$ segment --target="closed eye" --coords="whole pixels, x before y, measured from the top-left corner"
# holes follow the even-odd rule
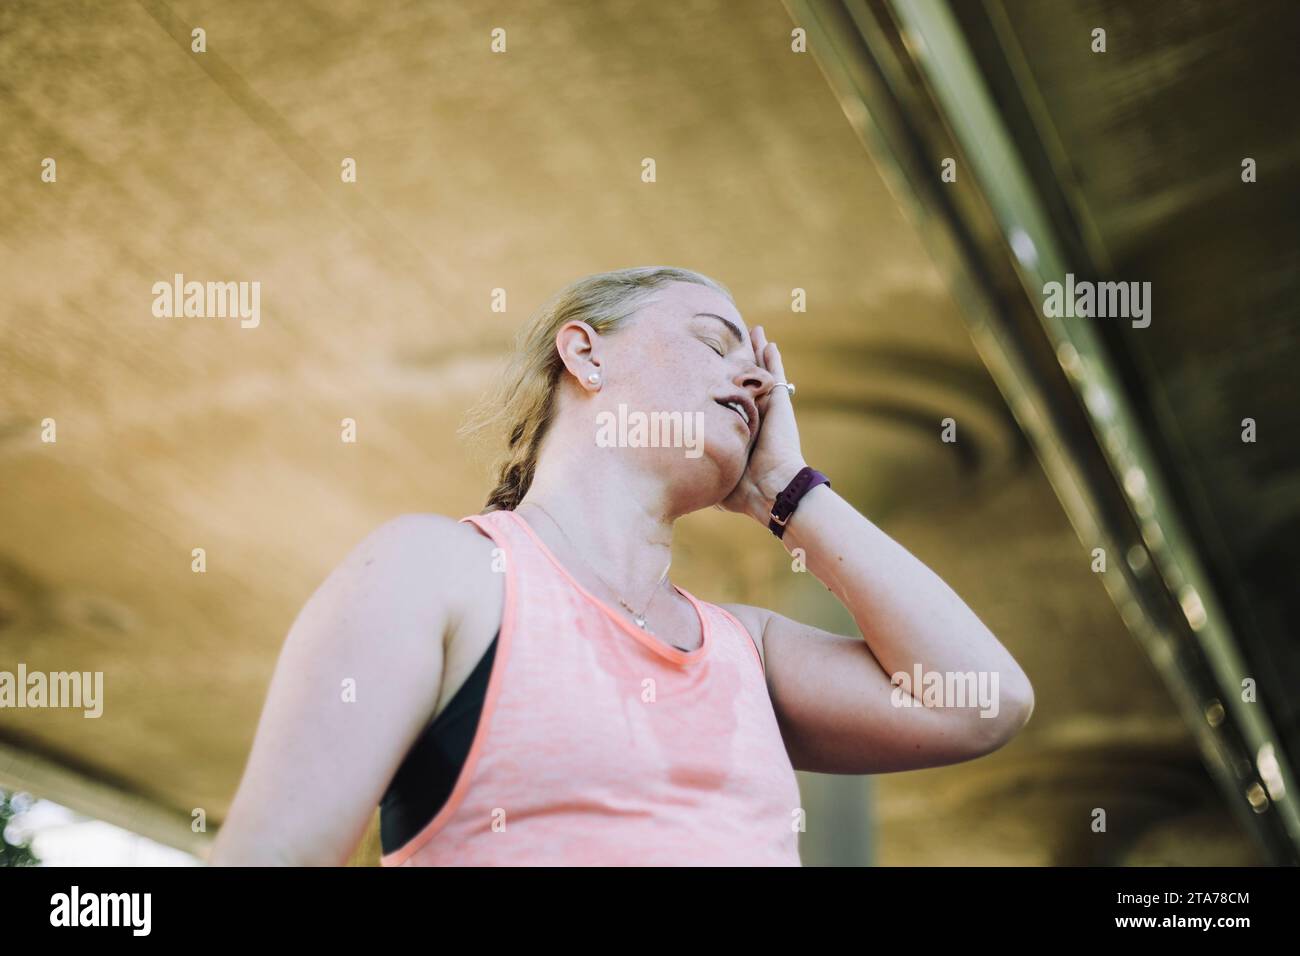
[[[714,342],[706,342],[707,345],[713,350],[721,357],[725,357],[725,354],[722,349],[721,346]]]

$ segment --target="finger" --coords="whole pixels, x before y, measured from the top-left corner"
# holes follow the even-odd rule
[[[764,352],[767,341],[765,333],[762,327],[758,326],[752,331],[751,335],[752,343],[755,355],[755,361],[758,366],[766,370]]]
[[[768,370],[774,377],[774,381],[779,382],[787,381],[782,359],[777,345],[772,341],[766,344],[766,366]],[[782,388],[781,391],[788,395],[788,390]]]

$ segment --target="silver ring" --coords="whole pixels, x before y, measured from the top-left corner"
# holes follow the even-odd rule
[[[781,382],[776,382],[773,387],[783,387],[787,389],[789,395],[793,397],[795,390],[795,386],[793,383]]]

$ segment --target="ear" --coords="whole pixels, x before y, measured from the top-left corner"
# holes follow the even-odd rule
[[[591,326],[580,320],[571,320],[563,325],[557,332],[555,342],[557,350],[568,371],[583,389],[589,389],[588,376],[595,372],[603,375],[600,358],[601,344],[601,337]]]

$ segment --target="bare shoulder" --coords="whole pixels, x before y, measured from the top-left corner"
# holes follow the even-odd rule
[[[740,604],[720,604],[719,606],[737,618],[749,633],[759,651],[760,657],[766,669],[766,654],[763,638],[765,629],[772,612],[763,608]]]
[[[411,743],[430,718],[447,667],[448,636],[457,632],[468,615],[477,630],[490,602],[474,612],[476,597],[492,594],[491,542],[468,524],[438,514],[404,514],[381,523],[350,548],[304,604],[282,645],[240,787],[213,849],[213,860],[234,862],[272,859],[302,865],[340,865],[354,848]]]
[[[437,513],[403,513],[373,528],[346,556],[320,590],[354,607],[366,608],[377,613],[436,618],[453,626],[482,599],[490,578],[476,570],[490,570],[493,542],[468,523]]]
[[[389,559],[419,557],[446,570],[459,566],[468,554],[490,553],[493,547],[492,541],[466,522],[444,515],[433,513],[404,513],[388,520],[371,531],[349,557],[359,557],[365,565],[375,558]]]

